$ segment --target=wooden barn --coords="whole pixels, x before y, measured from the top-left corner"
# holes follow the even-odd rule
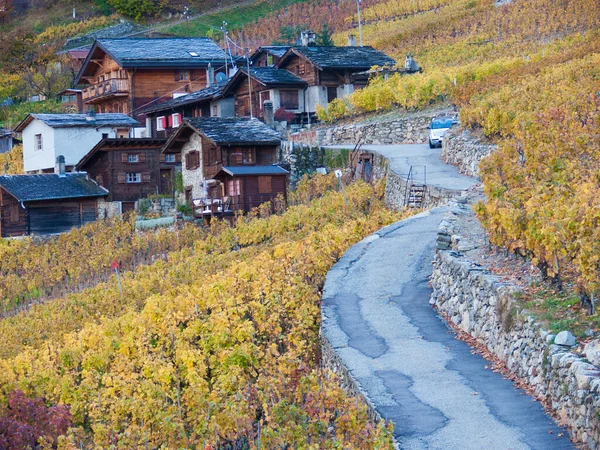
[[[164,194],[174,196],[174,179],[176,167],[180,165],[181,159],[175,155],[161,154],[161,149],[165,143],[166,139],[134,138],[111,138],[105,137],[76,165],[76,170],[86,172],[90,178],[109,191],[106,201],[111,202],[120,202],[121,211],[126,212],[134,209],[135,202],[150,195]]]
[[[197,118],[186,120],[177,132],[170,137],[163,149],[163,153],[181,154],[183,179],[187,202],[193,207],[198,216],[237,211],[247,211],[260,204],[274,199],[280,194],[286,196],[286,177],[288,172],[276,165],[281,139],[279,134],[256,118]]]
[[[140,116],[139,111],[143,108],[162,101],[199,90],[209,86],[212,69],[225,66],[227,57],[224,51],[209,38],[155,38],[149,39],[127,38],[103,39],[95,41],[75,80],[75,84],[88,84],[82,91],[83,102],[88,107],[94,107],[97,112],[119,112],[128,114],[133,117]]]
[[[235,114],[239,117],[247,117],[252,116],[264,119],[264,102],[268,100],[272,101],[274,112],[282,108],[295,114],[301,114],[304,110],[304,90],[307,86],[306,82],[287,70],[270,67],[250,68],[250,78],[251,82],[249,87],[247,69],[240,69],[230,81],[223,95],[233,95],[235,99]]]
[[[74,227],[79,227],[97,219],[97,201],[108,195],[108,191],[87,178],[86,174],[75,173],[51,174],[11,175],[0,176],[0,236],[5,237],[28,235],[45,235],[65,232]]]
[[[276,66],[279,61],[283,56],[289,50],[290,46],[262,46],[253,53],[250,58],[252,66],[256,68],[261,67],[271,67]]]

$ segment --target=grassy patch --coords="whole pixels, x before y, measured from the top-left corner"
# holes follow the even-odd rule
[[[577,293],[573,287],[569,285],[559,292],[546,286],[537,285],[531,287],[530,291],[523,297],[522,301],[525,308],[533,313],[538,320],[543,321],[551,332],[556,333],[565,330],[570,331],[578,337],[584,337],[584,332],[589,329],[598,330],[600,327],[600,314],[597,313],[591,316],[587,315],[586,311],[581,309],[579,297]]]
[[[238,29],[278,10],[286,7],[292,4],[306,1],[308,0],[258,0],[258,1],[238,6],[233,6],[190,20],[188,24],[182,23],[163,29],[165,33],[181,36],[188,36],[188,31],[187,27],[189,24],[189,36],[197,36],[214,35],[214,33],[219,33],[223,20],[227,21],[229,30]]]

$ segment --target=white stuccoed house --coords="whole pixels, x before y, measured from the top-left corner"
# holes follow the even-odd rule
[[[105,114],[29,114],[14,130],[22,133],[24,168],[24,173],[50,173],[54,171],[55,162],[58,155],[64,155],[67,172],[71,170],[103,137],[129,137],[132,129],[141,126],[139,122],[124,114],[116,113],[109,113]]]

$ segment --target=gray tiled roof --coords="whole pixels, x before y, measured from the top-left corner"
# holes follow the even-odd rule
[[[90,117],[86,114],[30,114],[15,130],[20,131],[29,124],[33,118],[41,121],[53,128],[86,127],[91,127],[95,128],[102,127],[129,127],[142,126],[139,122],[125,114],[117,113],[105,113],[101,114],[96,114],[92,121],[87,119]]]
[[[192,119],[185,119],[187,123],[217,144],[222,145],[231,144],[252,145],[256,144],[271,145],[279,145],[281,141],[281,135],[256,118],[216,118],[200,117]]]
[[[262,50],[266,51],[268,53],[281,58],[285,53],[289,50],[290,46],[261,46],[258,51]]]
[[[226,166],[222,168],[222,171],[232,176],[259,175],[286,175],[290,173],[281,167],[277,165],[271,165],[269,166]]]
[[[216,84],[207,88],[176,98],[167,101],[159,104],[153,105],[141,111],[141,113],[147,114],[148,113],[167,110],[185,105],[204,101],[217,99],[221,97],[228,83],[225,82],[220,84]]]
[[[224,63],[226,58],[225,52],[209,38],[164,38],[152,39],[123,38],[119,39],[101,39],[95,42],[108,53],[124,68],[137,67],[200,67],[205,66],[209,63]],[[192,56],[191,52],[195,52],[199,56]]]
[[[274,67],[261,67],[259,68],[251,68],[250,70],[251,76],[264,85],[287,85],[302,86],[306,85],[306,82],[287,70]],[[247,73],[247,69],[241,69],[246,73]]]
[[[368,69],[374,66],[395,65],[396,61],[382,52],[369,46],[360,47],[354,46],[343,47],[329,46],[295,46],[291,48],[321,68],[360,69]]]
[[[108,191],[92,181],[88,179],[86,174],[80,173],[67,173],[64,177],[54,174],[12,175],[0,176],[0,186],[7,191],[19,201],[32,201],[77,198],[90,197],[100,197],[108,195]]]

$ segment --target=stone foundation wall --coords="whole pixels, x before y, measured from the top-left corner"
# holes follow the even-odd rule
[[[399,175],[388,169],[384,196],[385,204],[390,208],[398,210],[405,206],[407,186],[406,180]],[[432,208],[447,203],[450,199],[455,198],[461,195],[461,191],[446,189],[434,186],[428,185],[423,208]]]
[[[506,365],[507,369],[526,382],[540,399],[546,400],[561,423],[568,426],[575,441],[582,443],[584,449],[600,449],[600,370],[581,356],[571,351],[572,347],[556,343],[574,343],[573,337],[566,331],[559,334],[556,338],[545,330],[533,318],[517,308],[515,297],[516,287],[502,282],[501,278],[492,274],[460,253],[450,249],[438,251],[433,264],[433,274],[431,279],[433,290],[431,302],[457,326],[484,345]],[[438,248],[447,248],[456,241],[450,221],[446,220],[441,224],[438,239]]]
[[[453,127],[445,133],[443,141],[441,159],[447,163],[458,167],[459,171],[463,174],[474,177],[478,177],[478,170],[480,161],[485,157],[492,153],[498,146],[488,141],[483,137],[464,129]]]
[[[321,336],[321,367],[329,369],[339,377],[341,388],[350,396],[360,398],[367,407],[369,418],[372,422],[377,423],[382,420],[382,416],[378,413],[368,398],[364,394],[348,370],[327,339]]]

